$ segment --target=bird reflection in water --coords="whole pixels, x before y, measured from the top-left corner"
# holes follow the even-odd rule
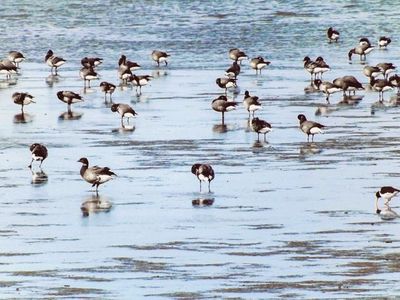
[[[212,132],[219,133],[226,133],[228,130],[228,126],[225,124],[215,124],[212,129],[214,131]]]
[[[342,100],[337,103],[337,106],[346,107],[352,107],[358,105],[359,103],[363,98],[363,96],[355,95],[349,96],[345,95],[347,96],[343,96]]]
[[[13,123],[29,123],[33,121],[33,116],[27,113],[21,113],[14,115]]]
[[[371,115],[374,115],[376,111],[382,110],[383,111],[400,106],[400,95],[396,94],[389,99],[391,100],[385,101],[379,100],[375,102],[371,105]]]
[[[157,70],[153,70],[152,73],[152,77],[154,78],[158,78],[163,77],[168,75],[170,73],[166,70],[158,69]]]
[[[93,213],[108,212],[110,211],[112,207],[112,203],[105,197],[103,197],[98,194],[94,194],[89,197],[82,203],[81,207],[82,215],[86,217]]]
[[[299,149],[299,154],[303,156],[306,156],[318,154],[322,152],[323,151],[316,143],[312,142],[313,143],[303,143]]]
[[[392,220],[400,217],[397,213],[397,212],[392,209],[389,205],[384,205],[383,209],[381,210],[380,211],[378,214],[382,220]]]
[[[214,198],[197,198],[192,200],[192,205],[195,206],[209,206],[213,205],[214,201]]]
[[[45,81],[46,83],[49,87],[53,87],[55,83],[58,83],[60,81],[61,77],[59,75],[51,74],[48,76],[47,76]]]
[[[83,115],[83,113],[68,111],[67,112],[63,112],[63,113],[59,115],[59,120],[80,120]]]
[[[120,128],[112,129],[112,132],[115,133],[133,133],[135,130],[136,129],[134,125],[128,124],[122,124]]]
[[[30,168],[32,176],[31,184],[34,185],[38,186],[46,184],[48,181],[48,177],[46,173],[40,168],[39,171],[35,171],[31,168]]]

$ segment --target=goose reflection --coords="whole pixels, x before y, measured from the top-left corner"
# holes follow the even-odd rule
[[[371,105],[371,115],[374,115],[376,111],[385,111],[389,109],[398,107],[400,104],[400,96],[398,95],[394,95],[387,101],[383,101],[379,99]]]
[[[90,94],[95,92],[97,91],[93,88],[89,87],[84,87],[83,89],[83,93],[86,94]]]
[[[315,114],[316,116],[327,115],[334,112],[338,110],[338,108],[337,107],[333,107],[325,105],[326,106],[320,106],[316,108]]]
[[[219,133],[226,133],[228,130],[228,126],[225,124],[215,124],[212,129],[214,131],[212,132]]]
[[[213,205],[214,201],[214,198],[197,198],[192,200],[192,205],[195,206],[209,206]]]
[[[152,73],[152,77],[154,78],[158,78],[163,77],[168,75],[170,73],[166,70],[158,69],[157,70],[153,70]]]
[[[20,123],[29,123],[33,121],[33,116],[27,113],[21,113],[14,115],[14,117],[13,122],[17,124]]]
[[[59,75],[51,74],[50,75],[46,77],[45,81],[46,83],[49,87],[53,87],[55,83],[58,83],[60,81],[61,77]]]
[[[48,181],[48,177],[46,173],[40,168],[39,171],[34,171],[34,170],[30,168],[32,176],[31,184],[37,186],[46,184]]]
[[[379,215],[382,220],[392,220],[400,217],[397,213],[397,212],[392,209],[389,205],[384,205],[383,209],[379,211],[378,215]]]
[[[89,216],[89,214],[93,213],[108,212],[110,211],[112,207],[112,203],[105,197],[101,196],[98,194],[94,194],[89,197],[85,199],[81,206],[81,209],[83,216]]]
[[[300,155],[305,156],[313,155],[321,153],[323,151],[317,144],[312,142],[313,143],[303,143],[299,149],[299,151]]]
[[[344,96],[343,96],[342,100],[337,103],[337,106],[346,107],[353,107],[359,104],[359,103],[363,98],[363,96],[356,95],[346,96],[348,95]]]
[[[120,128],[112,129],[112,132],[115,133],[133,133],[135,130],[136,129],[134,125],[128,124],[122,124]]]
[[[59,120],[80,120],[83,115],[83,113],[78,112],[66,111],[68,112],[64,112],[59,115]]]

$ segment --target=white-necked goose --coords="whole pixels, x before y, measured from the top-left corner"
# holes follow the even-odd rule
[[[130,105],[121,103],[116,103],[111,105],[111,111],[113,112],[117,112],[120,114],[121,118],[121,125],[123,128],[123,118],[127,118],[128,125],[129,123],[129,119],[134,117],[134,116],[138,114],[135,111]]]
[[[309,136],[312,135],[312,143],[313,141],[314,135],[317,134],[323,133],[322,127],[323,129],[325,126],[319,123],[312,121],[308,121],[304,114],[299,114],[297,118],[298,118],[300,124],[300,128],[306,135],[307,133],[307,142],[309,142]]]
[[[373,77],[371,77],[371,81],[370,82],[372,89],[379,92],[379,101],[384,101],[383,97],[383,93],[386,91],[392,90],[393,88],[391,82],[386,79],[376,79]]]
[[[229,58],[237,62],[241,63],[243,59],[244,60],[249,58],[248,57],[244,52],[237,48],[233,48],[229,50]]]
[[[245,108],[249,113],[249,119],[250,117],[251,112],[253,117],[254,117],[254,113],[262,107],[261,103],[257,100],[259,100],[259,97],[257,96],[252,96],[248,93],[250,92],[246,90],[244,96],[243,104]]]
[[[332,83],[328,81],[322,81],[319,79],[315,79],[314,81],[314,85],[316,86],[319,91],[323,92],[326,96],[326,100],[329,104],[329,99],[330,95],[341,90],[342,89],[338,87]]]
[[[47,65],[51,67],[51,72],[53,75],[53,69],[55,69],[55,75],[57,75],[58,68],[64,64],[65,64],[66,60],[60,57],[55,56],[52,50],[48,50],[48,51],[45,57],[45,61],[47,64]]]
[[[229,77],[230,78],[235,78],[235,80],[240,73],[240,69],[241,69],[239,65],[235,60],[230,67],[226,70],[225,75]]]
[[[77,161],[82,163],[82,166],[80,170],[80,174],[83,179],[87,182],[93,185],[92,186],[92,187],[96,186],[96,193],[98,193],[98,186],[112,179],[112,178],[117,175],[109,169],[111,168],[106,167],[102,167],[94,166],[89,168],[89,164],[88,159],[83,157]]]
[[[397,87],[397,92],[399,95],[400,91],[400,76],[399,76],[396,74],[392,76],[389,79],[389,81],[393,87]]]
[[[329,65],[327,64],[321,56],[318,56],[315,62],[316,65],[314,69],[315,76],[317,76],[319,73],[320,75],[321,80],[322,78],[323,73],[329,71],[330,69]]]
[[[71,91],[58,91],[57,94],[58,99],[67,104],[68,106],[68,112],[71,112],[71,104],[80,102],[84,101],[80,95]]]
[[[84,67],[80,69],[80,76],[84,81],[84,88],[86,88],[86,80],[88,83],[88,88],[91,88],[90,83],[91,80],[94,80],[99,79],[98,74],[94,69],[93,67],[88,67],[90,68]]]
[[[123,71],[126,69],[130,69],[128,70],[133,71],[140,69],[141,67],[138,63],[128,60],[126,56],[122,54],[118,62],[119,68],[122,72]]]
[[[252,119],[251,124],[252,129],[257,133],[257,139],[259,142],[259,133],[264,134],[264,141],[266,141],[266,134],[270,132],[272,129],[272,128],[271,124],[267,122],[256,117]]]
[[[35,103],[34,98],[33,96],[27,93],[19,92],[15,92],[14,94],[13,92],[12,98],[15,104],[21,105],[21,111],[23,115],[24,113],[24,106],[33,103]]]
[[[81,61],[82,66],[88,68],[94,68],[101,64],[102,64],[103,60],[102,58],[96,57],[83,57]]]
[[[381,70],[385,78],[386,79],[387,79],[390,73],[395,72],[396,68],[397,67],[392,64],[394,63],[379,63],[375,66],[377,67]]]
[[[201,185],[202,181],[208,182],[208,186],[209,192],[211,192],[210,187],[210,183],[215,177],[214,171],[210,164],[203,164],[197,163],[192,165],[191,171],[198,179],[200,183],[200,193],[201,191]]]
[[[161,51],[157,50],[154,50],[151,55],[153,60],[156,62],[158,67],[159,67],[161,62],[164,62],[167,67],[168,64],[167,58],[171,55],[166,52]]]
[[[136,91],[137,95],[141,95],[142,93],[141,88],[149,83],[152,77],[151,75],[140,75],[138,76],[134,74],[132,74],[128,80],[136,87]],[[138,93],[138,89],[139,87],[139,91]]]
[[[227,89],[230,88],[235,88],[237,87],[236,80],[232,78],[217,78],[216,81],[216,83],[220,88],[225,89],[225,94],[227,93]]]
[[[356,90],[364,90],[364,88],[362,85],[354,76],[348,75],[349,76],[345,76],[337,78],[334,81],[333,79],[333,84],[337,87],[343,90],[343,95],[346,95],[347,90],[348,91],[350,96],[350,92],[353,91],[354,95]]]
[[[112,95],[114,92],[116,88],[116,86],[114,84],[107,82],[104,81],[100,83],[100,87],[102,91],[105,95],[104,96],[106,102],[107,100],[107,98],[106,97],[108,93],[110,96],[110,101],[112,101]]]
[[[270,64],[270,61],[263,60],[265,59],[259,55],[258,57],[251,59],[250,64],[251,68],[255,69],[256,70],[256,74],[258,74],[258,70],[259,71],[261,75],[261,70]]]
[[[25,60],[25,58],[23,54],[21,52],[17,51],[9,51],[8,55],[8,59],[14,63],[16,67],[19,67],[19,64]]]
[[[43,145],[38,143],[35,143],[30,146],[31,156],[31,161],[29,166],[27,167],[32,168],[32,165],[33,161],[40,161],[40,164],[39,166],[40,168],[43,162],[47,157],[48,156],[48,152],[47,148]]]
[[[378,215],[381,211],[378,206],[378,202],[380,198],[384,199],[385,201],[384,205],[385,203],[386,207],[394,196],[395,197],[398,194],[400,190],[391,186],[383,186],[385,187],[381,187],[381,189],[375,193],[376,198],[375,203],[375,209],[377,214],[378,212]]]
[[[327,36],[330,44],[332,41],[337,42],[338,42],[339,36],[340,38],[340,33],[336,30],[331,27],[329,27],[327,31]]]
[[[350,61],[352,60],[352,56],[353,54],[357,54],[360,56],[360,60],[362,61],[366,60],[366,55],[370,53],[374,48],[372,45],[366,42],[365,42],[352,49],[348,52],[348,57]]]
[[[391,43],[391,39],[390,38],[385,36],[381,36],[379,39],[378,44],[380,49],[386,49],[389,44]]]
[[[212,101],[212,108],[214,111],[221,112],[222,114],[222,124],[224,124],[224,113],[232,110],[236,109],[237,103],[237,102],[232,101],[228,101],[227,97],[224,95],[222,95]]]

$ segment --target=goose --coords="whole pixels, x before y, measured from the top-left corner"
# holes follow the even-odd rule
[[[329,65],[327,64],[321,56],[318,56],[315,62],[316,65],[313,71],[316,77],[319,73],[322,80],[322,74],[325,72],[329,71],[330,69]]]
[[[220,88],[225,89],[225,94],[227,93],[227,89],[230,88],[235,88],[237,87],[236,80],[232,78],[217,78],[216,81],[216,83]]]
[[[386,91],[394,89],[391,83],[391,82],[386,79],[376,79],[373,77],[371,77],[371,79],[370,83],[372,88],[379,93],[379,100],[380,102],[384,101],[383,97],[383,93]]]
[[[242,60],[248,59],[248,57],[244,52],[237,48],[233,48],[229,50],[229,58],[235,61],[235,62],[239,62],[241,65]]]
[[[336,86],[332,83],[328,81],[322,81],[319,79],[315,79],[314,81],[314,85],[316,86],[319,91],[323,92],[326,96],[326,100],[329,104],[329,99],[330,95],[341,90],[340,88]]]
[[[13,50],[14,51],[9,51],[8,56],[7,56],[10,61],[14,63],[17,68],[19,67],[19,64],[25,60],[25,57],[21,52]]]
[[[337,78],[333,80],[333,84],[337,87],[343,90],[343,95],[346,95],[346,91],[349,91],[349,96],[350,94],[350,92],[353,91],[354,95],[356,90],[364,90],[364,88],[360,82],[353,76],[349,75],[350,76],[345,76]]]
[[[222,95],[212,101],[212,108],[214,111],[221,112],[222,114],[222,124],[224,124],[224,113],[232,110],[236,109],[237,103],[238,102],[229,101],[225,95]]]
[[[137,114],[133,108],[130,105],[121,103],[111,104],[111,111],[113,112],[117,112],[120,114],[121,118],[121,126],[124,127],[123,120],[123,118],[127,118],[128,123],[129,125],[129,118],[132,118],[137,115]]]
[[[88,68],[94,68],[101,64],[102,64],[103,60],[102,58],[96,57],[83,57],[81,61],[82,66]]]
[[[0,74],[4,74],[6,75],[6,79],[10,79],[11,77],[11,75],[19,73],[18,72],[18,67],[11,62],[11,61],[7,59],[5,60],[0,61]]]
[[[389,81],[393,87],[397,87],[397,92],[399,95],[400,91],[400,76],[396,74],[392,76],[389,79]]]
[[[317,64],[313,61],[310,59],[311,58],[307,56],[303,58],[304,68],[307,72],[309,72],[311,76],[311,82],[312,82],[314,78],[313,77],[315,74],[314,69],[316,68]]]
[[[40,161],[40,163],[39,167],[41,168],[43,161],[47,158],[48,154],[48,152],[47,148],[43,145],[38,143],[35,143],[30,146],[31,156],[31,161],[29,166],[27,167],[32,168],[32,165],[33,161]]]
[[[162,51],[156,50],[154,50],[151,55],[153,60],[156,62],[157,62],[157,66],[159,67],[161,62],[164,62],[166,66],[168,66],[168,62],[167,60],[169,56],[170,58],[170,54],[167,53]]]
[[[262,105],[261,104],[258,100],[259,100],[259,97],[255,96],[250,96],[249,91],[246,90],[244,96],[243,104],[245,108],[249,113],[249,120],[251,112],[253,117],[254,117],[254,115],[255,111],[261,109]]]
[[[127,84],[128,80],[133,76],[133,74],[131,70],[127,68],[121,68],[121,66],[118,70],[118,74],[120,79],[122,80],[122,84],[128,85]]]
[[[330,44],[333,40],[335,42],[339,42],[338,41],[340,35],[339,32],[331,27],[329,27],[327,31],[327,36]]]
[[[251,124],[252,129],[257,133],[257,141],[259,141],[259,133],[264,134],[264,141],[266,141],[266,134],[270,132],[272,129],[272,128],[271,124],[267,122],[256,117],[252,119]]]
[[[201,193],[201,189],[202,181],[208,182],[208,185],[209,193],[211,192],[210,188],[210,184],[211,182],[215,177],[214,171],[211,165],[207,164],[204,164],[196,163],[192,165],[191,172],[198,178],[200,185],[200,191]]]
[[[384,76],[385,79],[387,79],[390,73],[395,72],[396,68],[397,67],[392,64],[394,63],[379,63],[375,66],[379,68]]]
[[[52,50],[50,48],[47,53],[45,57],[45,61],[47,64],[47,65],[51,67],[51,74],[53,74],[53,69],[55,69],[55,75],[57,75],[58,68],[64,64],[65,64],[66,60],[60,57],[55,56]]]
[[[114,84],[107,82],[104,81],[100,83],[100,87],[102,91],[103,93],[104,91],[104,97],[106,102],[106,99],[108,93],[110,96],[110,101],[112,101],[112,95],[114,92],[116,88],[116,86]]]
[[[68,112],[71,113],[71,104],[80,102],[84,101],[80,95],[71,91],[58,91],[57,94],[58,99],[67,104],[68,106]]]
[[[32,103],[36,103],[33,99],[35,98],[31,95],[27,93],[18,92],[14,92],[16,93],[13,93],[12,98],[15,104],[21,105],[21,110],[22,114],[24,114],[24,110],[23,109],[25,105],[28,105]]]
[[[376,77],[382,74],[382,70],[377,66],[368,66],[368,65],[363,68],[363,74],[370,79],[368,80],[370,81],[372,77]]]
[[[270,65],[270,61],[263,60],[265,59],[259,55],[258,57],[251,59],[250,64],[251,68],[252,68],[256,70],[256,74],[258,74],[258,70],[259,71],[261,75],[261,70],[267,66]]]
[[[362,37],[361,39],[360,37],[359,44],[361,46],[371,46],[371,44],[368,38],[364,37]]]
[[[239,65],[235,60],[230,67],[226,70],[225,75],[230,78],[235,78],[235,80],[240,73],[240,69],[241,69]]]
[[[121,71],[128,69],[131,71],[134,71],[140,69],[141,67],[138,63],[127,60],[127,58],[125,55],[121,55],[121,56],[118,62],[119,68],[123,70]]]
[[[86,81],[88,81],[88,88],[91,88],[90,83],[91,80],[99,79],[98,74],[94,69],[93,67],[88,67],[90,68],[84,67],[80,69],[80,76],[84,81],[84,88],[86,88]]]
[[[131,77],[127,80],[131,81],[134,86],[136,86],[136,91],[137,95],[141,95],[142,93],[141,88],[149,83],[152,77],[151,75],[142,75],[138,76],[134,74],[130,76]],[[139,89],[139,94],[138,91],[138,87]]]
[[[370,53],[374,48],[371,44],[365,43],[363,44],[358,46],[352,49],[348,52],[348,57],[351,62],[352,58],[353,53],[354,54],[358,54],[360,57],[360,61],[362,61],[366,60],[366,55]]]
[[[98,192],[98,186],[112,179],[113,177],[111,176],[117,176],[115,173],[110,170],[110,168],[106,167],[102,167],[94,166],[89,168],[89,163],[87,158],[83,157],[78,160],[78,162],[82,163],[82,166],[80,170],[80,174],[83,179],[87,182],[93,185],[92,186],[92,187],[96,186],[96,195]]]
[[[394,196],[395,197],[398,194],[400,190],[391,186],[384,186],[380,188],[380,190],[375,193],[376,198],[375,202],[375,206],[376,212],[377,213],[379,214],[381,211],[378,206],[378,202],[380,198],[381,198],[385,200],[384,204],[385,204],[386,207]]]
[[[323,130],[322,130],[325,126],[319,123],[312,121],[308,121],[304,114],[299,114],[297,118],[298,118],[300,124],[300,128],[306,135],[307,133],[307,142],[309,142],[309,136],[312,135],[312,143],[313,141],[314,135],[317,134],[323,133]]]
[[[379,39],[378,44],[380,49],[386,49],[389,44],[391,43],[391,39],[390,38],[385,36],[381,36]]]

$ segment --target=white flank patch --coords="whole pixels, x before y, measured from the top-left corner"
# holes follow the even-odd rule
[[[367,54],[371,52],[371,51],[375,48],[371,47],[369,48],[368,48],[365,50],[364,51],[365,54]]]
[[[97,178],[98,182],[101,184],[106,182],[112,179],[113,178],[109,175],[98,175]]]
[[[208,177],[204,176],[203,174],[199,174],[198,179],[202,181],[208,181]]]
[[[60,61],[55,64],[53,65],[57,67],[58,67],[64,64],[66,62],[64,61]]]
[[[333,33],[331,37],[331,39],[335,40],[339,38],[339,35],[334,33]]]
[[[257,65],[257,69],[260,70],[266,66],[268,65],[265,63],[260,63]]]
[[[386,91],[391,90],[394,88],[390,86],[386,86],[384,87],[383,87],[382,91]]]
[[[43,159],[44,158],[40,156],[36,156],[35,154],[32,154],[32,158],[36,161],[39,161]]]
[[[255,111],[261,109],[261,106],[259,105],[255,105],[253,104],[249,106],[248,110],[253,111]]]
[[[167,57],[160,57],[159,60],[161,62],[163,62],[167,60]]]
[[[124,117],[128,118],[132,118],[135,116],[131,113],[126,113],[125,112]]]
[[[229,82],[226,84],[226,88],[228,88],[235,87],[235,83],[233,82]]]
[[[236,109],[236,107],[234,106],[230,106],[226,108],[226,111],[231,111]]]
[[[310,129],[310,133],[313,134],[318,134],[322,133],[320,134],[324,133],[320,128],[316,127],[313,127]]]
[[[263,128],[258,132],[265,134],[263,133],[267,133],[271,131],[271,128],[267,127],[263,127],[265,128]]]
[[[140,81],[139,79],[139,84],[142,86],[147,85],[148,81],[147,79],[141,79]]]

